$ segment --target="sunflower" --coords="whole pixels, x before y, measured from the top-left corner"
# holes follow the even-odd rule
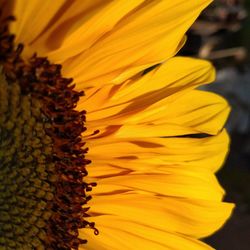
[[[48,1],[34,0],[28,2],[24,0],[8,1],[1,0],[0,51],[1,84],[0,91],[0,249],[83,249],[104,250],[142,249],[151,250],[170,249],[183,250],[212,249],[198,239],[208,236],[221,227],[232,211],[233,205],[222,202],[224,192],[218,183],[214,174],[220,168],[228,151],[229,138],[223,127],[230,109],[226,101],[217,95],[195,89],[199,86],[212,82],[215,75],[214,68],[208,61],[174,56],[185,42],[185,32],[210,1],[204,0],[187,0],[166,1],[154,0],[76,1],[66,0]]]

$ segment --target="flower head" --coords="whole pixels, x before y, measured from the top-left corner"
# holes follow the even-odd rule
[[[194,89],[199,86],[213,81],[215,73],[211,64],[202,60],[174,56],[185,41],[185,32],[209,1],[165,1],[151,0],[127,1],[123,0],[111,1],[31,1],[18,0],[14,1],[1,1],[0,52],[1,75],[0,88],[0,131],[1,135],[0,154],[0,249],[110,249],[114,250],[133,249],[211,249],[198,240],[212,233],[220,227],[230,215],[233,205],[221,202],[224,192],[218,183],[214,174],[222,164],[228,149],[228,135],[223,127],[229,111],[228,105],[224,99],[214,94]],[[16,21],[11,21],[11,16],[15,16]]]

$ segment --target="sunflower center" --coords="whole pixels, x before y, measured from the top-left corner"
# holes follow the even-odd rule
[[[85,183],[83,179],[87,174],[86,166],[90,161],[84,158],[87,151],[80,136],[84,130],[85,112],[76,112],[75,107],[82,93],[73,90],[72,80],[61,77],[61,65],[52,64],[45,58],[40,58],[35,55],[26,62],[21,57],[23,47],[21,44],[14,46],[14,35],[9,35],[7,26],[2,26],[0,30],[0,158],[0,249],[66,249],[78,249],[80,244],[88,242],[78,237],[78,230],[82,228],[92,228],[97,235],[98,232],[94,224],[85,220],[88,215],[86,204],[91,197],[87,194],[96,183]]]
[[[0,88],[0,132],[1,136],[0,147],[0,246],[10,249],[18,249],[22,246],[26,249],[42,248],[46,239],[46,227],[52,215],[52,209],[48,206],[49,201],[53,200],[55,193],[55,188],[53,185],[57,178],[55,174],[55,163],[46,161],[52,153],[52,141],[45,131],[46,127],[50,127],[49,123],[43,120],[46,118],[41,114],[41,103],[37,100],[29,95],[22,95],[20,87],[16,82],[9,86],[1,75]]]

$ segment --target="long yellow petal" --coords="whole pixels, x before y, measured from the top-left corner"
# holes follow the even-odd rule
[[[210,2],[209,0],[189,1],[180,0],[174,1],[147,1],[146,3],[125,18],[106,36],[101,39],[87,51],[71,59],[67,60],[64,64],[64,74],[69,75],[74,77],[80,88],[88,86],[97,86],[103,84],[105,78],[105,82],[114,82],[118,83],[116,79],[120,74],[126,72],[129,66],[129,70],[134,74],[137,72],[131,70],[135,67],[142,69],[140,66],[146,65],[146,67],[162,62],[171,57],[180,49],[179,45],[182,41],[184,34],[204,7]],[[109,77],[101,78],[108,74]],[[119,82],[125,80],[123,77]],[[132,76],[127,74],[126,77]]]
[[[116,138],[129,137],[154,137],[175,136],[189,134],[205,133],[214,135],[221,131],[229,114],[230,109],[225,99],[215,94],[203,91],[194,90],[184,94],[181,98],[170,102],[166,99],[152,105],[148,108],[136,114],[122,120],[114,120],[112,125],[120,125],[120,127],[116,132]],[[108,129],[104,126],[102,127],[98,126],[100,131]],[[89,129],[93,123],[89,122]]]
[[[91,202],[93,214],[106,215],[114,215],[120,218],[146,226],[164,231],[190,236],[196,238],[206,237],[221,227],[225,220],[230,216],[233,206],[232,204],[212,201],[192,199],[179,199],[175,197],[151,196],[144,194],[123,193],[118,195],[114,194],[106,198],[106,196],[97,196],[95,202]]]
[[[97,164],[113,162],[114,164],[118,162],[121,167],[128,168],[132,166],[131,170],[135,170],[132,163],[138,161],[145,164],[145,168],[154,164],[157,168],[157,165],[174,165],[197,166],[205,169],[209,169],[216,172],[223,162],[228,149],[229,138],[225,130],[215,136],[204,138],[134,138],[112,139],[112,137],[102,138],[87,141],[87,144],[90,148],[88,156],[93,160],[93,165]]]
[[[133,82],[125,83],[120,86],[114,87],[109,86],[94,90],[90,99],[91,93],[86,92],[86,98],[83,98],[80,102],[77,108],[80,109],[85,107],[89,113],[88,114],[88,121],[99,120],[103,118],[113,119],[113,118],[131,115],[143,110],[148,107],[162,100],[167,98],[166,102],[170,102],[175,100],[186,92],[200,85],[212,82],[215,76],[215,71],[211,64],[206,61],[182,57],[177,57],[169,60],[160,67],[151,72],[150,72],[140,79]],[[100,98],[102,95],[106,97],[106,99]],[[177,64],[179,68],[175,68]]]
[[[31,44],[31,49],[39,51],[40,53],[47,54],[54,62],[61,62],[78,54],[88,49],[99,39],[108,32],[113,29],[116,24],[126,15],[144,1],[142,0],[128,1],[124,0],[110,1],[81,1],[72,1],[70,6],[67,9],[65,8],[63,13],[45,33],[36,41]]]
[[[91,230],[82,230],[80,234],[88,237],[89,241],[86,250],[94,250],[98,249],[103,250],[135,250],[139,249],[152,250],[164,250],[168,249],[175,250],[182,250],[186,249],[191,250],[212,250],[213,248],[197,240],[177,233],[173,234],[166,231],[158,230],[154,228],[145,226],[141,224],[136,223],[114,216],[104,215],[106,216],[102,216],[92,217],[100,229],[100,234],[96,237]],[[145,217],[144,220],[148,220]]]
[[[14,4],[13,14],[16,18],[16,21],[11,23],[11,30],[16,36],[16,42],[20,42],[25,44],[26,47],[29,43],[40,35],[50,22],[51,20],[67,1],[65,0],[57,0],[52,2],[48,0],[44,0],[41,5],[41,0],[33,0],[28,3],[24,0],[11,0]]]

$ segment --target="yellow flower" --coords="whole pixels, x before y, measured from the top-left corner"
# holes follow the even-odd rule
[[[152,250],[168,249],[185,250],[212,249],[198,240],[219,229],[230,215],[233,205],[221,202],[224,192],[218,183],[214,174],[221,166],[227,153],[229,141],[227,133],[223,127],[230,108],[224,99],[214,94],[201,91],[195,88],[213,81],[215,73],[211,63],[201,60],[174,56],[185,42],[185,32],[210,0],[178,0],[174,1],[160,0],[123,0],[105,1],[101,0],[81,1],[59,0],[55,1],[25,0],[7,1],[1,0],[0,51],[1,74],[0,87],[0,130],[1,134],[0,155],[0,249],[50,249],[135,250],[139,249]],[[9,14],[16,16],[16,21],[10,22]],[[72,79],[62,77],[72,77],[76,86],[72,85]]]

